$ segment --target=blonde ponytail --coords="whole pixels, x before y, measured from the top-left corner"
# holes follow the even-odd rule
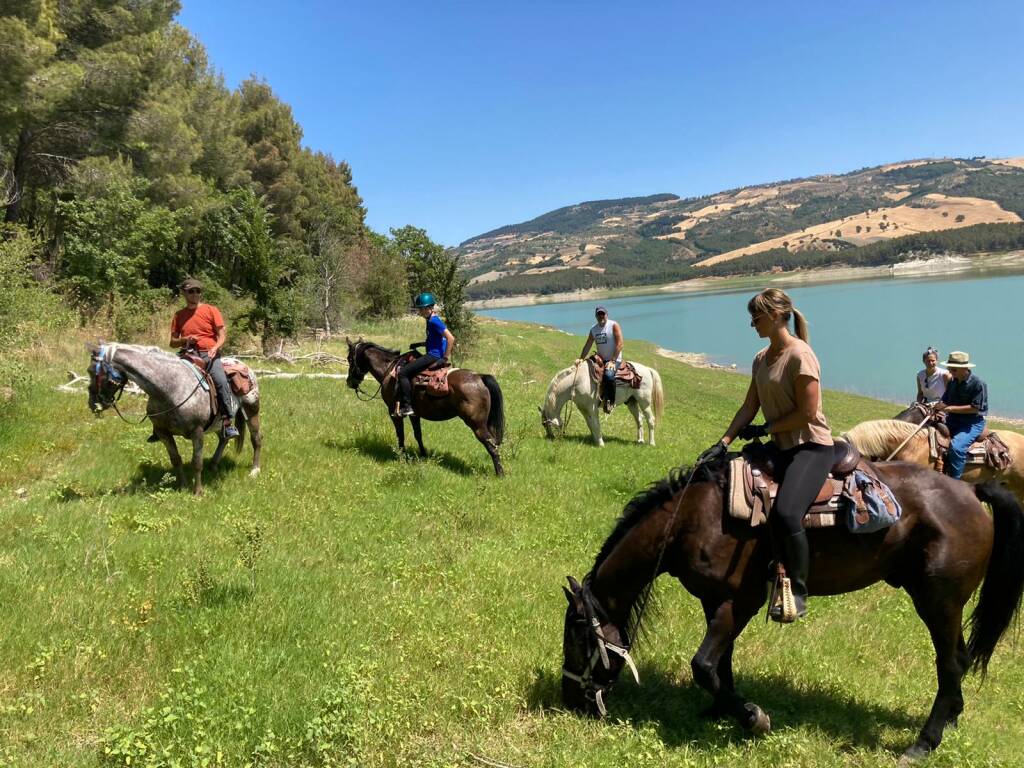
[[[810,341],[808,322],[804,315],[794,307],[791,299],[783,290],[776,288],[768,288],[751,298],[748,303],[748,311],[752,317],[762,314],[777,316],[782,316],[787,323],[793,317],[796,336],[806,343]]]

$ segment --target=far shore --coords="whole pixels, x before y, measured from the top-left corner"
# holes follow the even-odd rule
[[[483,310],[542,304],[604,299],[663,293],[713,293],[738,291],[769,286],[790,287],[884,278],[917,278],[959,274],[979,271],[1024,268],[1024,250],[998,254],[979,254],[968,256],[947,256],[903,262],[898,264],[875,267],[830,267],[808,270],[797,270],[744,276],[699,278],[661,285],[642,286],[614,289],[589,289],[548,294],[525,294],[466,302],[470,309]]]

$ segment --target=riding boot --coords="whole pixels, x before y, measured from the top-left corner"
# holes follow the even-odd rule
[[[795,608],[796,618],[803,618],[807,612],[807,583],[810,557],[806,531],[802,530],[783,539],[783,560],[786,567],[786,573],[789,579]],[[788,623],[783,614],[783,605],[781,600],[770,607],[769,616],[774,620],[781,623]]]

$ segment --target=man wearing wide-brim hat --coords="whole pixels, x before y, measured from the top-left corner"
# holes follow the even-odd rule
[[[971,371],[976,366],[971,362],[968,353],[961,351],[952,351],[943,365],[953,374],[941,401],[934,406],[936,410],[946,413],[946,424],[951,434],[951,444],[947,454],[945,469],[950,476],[960,479],[965,465],[968,448],[984,431],[988,408],[986,384]]]

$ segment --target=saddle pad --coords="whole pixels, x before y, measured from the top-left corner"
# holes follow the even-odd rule
[[[195,377],[204,390],[209,391],[210,387],[209,381],[204,371],[186,359],[182,358],[179,358],[182,363],[186,366]]]
[[[428,396],[437,397],[448,397],[450,390],[448,383],[448,377],[450,373],[460,369],[451,367],[446,367],[439,369],[426,371],[415,376],[412,383],[415,388],[423,388]]]

